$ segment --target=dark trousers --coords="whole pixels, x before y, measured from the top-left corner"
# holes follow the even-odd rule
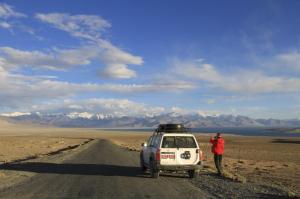
[[[218,174],[221,174],[222,172],[222,155],[214,154],[214,160],[216,168],[218,172]]]

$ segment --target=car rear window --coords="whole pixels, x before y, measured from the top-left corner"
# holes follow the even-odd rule
[[[197,147],[195,141],[193,137],[183,136],[166,136],[163,138],[162,147],[163,148],[195,148]]]

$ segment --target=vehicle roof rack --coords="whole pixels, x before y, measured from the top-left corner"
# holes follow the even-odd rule
[[[188,133],[186,132],[190,131],[190,129],[183,126],[185,125],[182,124],[160,124],[156,130],[155,130],[154,134],[169,133]]]

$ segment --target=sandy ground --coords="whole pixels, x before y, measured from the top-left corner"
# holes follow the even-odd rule
[[[0,120],[0,164],[10,162],[37,157],[66,148],[78,145],[88,140],[87,138],[68,137],[64,136],[64,133],[68,133],[68,131],[61,130],[53,128],[46,128],[34,127],[22,125],[18,125],[9,123],[3,120]]]
[[[223,163],[225,170],[238,176],[243,176],[249,181],[259,181],[285,187],[289,190],[299,195],[300,185],[300,138],[294,138],[256,137],[234,136],[225,136],[226,145],[225,146],[225,153]],[[35,127],[13,126],[0,122],[0,163],[12,161],[29,157],[36,157],[70,146],[79,144],[91,138],[103,138],[112,140],[115,143],[131,150],[140,150],[141,142],[146,142],[150,135],[149,133],[120,132],[94,129],[47,128]],[[214,172],[213,157],[210,151],[209,135],[196,135],[201,148],[204,152],[206,156],[206,169],[210,172]],[[0,170],[0,180],[3,175]]]
[[[57,138],[34,137],[22,136],[14,137],[16,136],[1,136],[0,141],[0,163],[10,162],[15,161],[22,159],[37,157],[44,154],[48,154],[55,151],[68,147],[70,147],[81,144],[83,142],[87,139],[76,139],[59,137]]]

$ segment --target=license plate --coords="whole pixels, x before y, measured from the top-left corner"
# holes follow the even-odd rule
[[[161,159],[175,159],[175,153],[162,153],[161,155]]]

